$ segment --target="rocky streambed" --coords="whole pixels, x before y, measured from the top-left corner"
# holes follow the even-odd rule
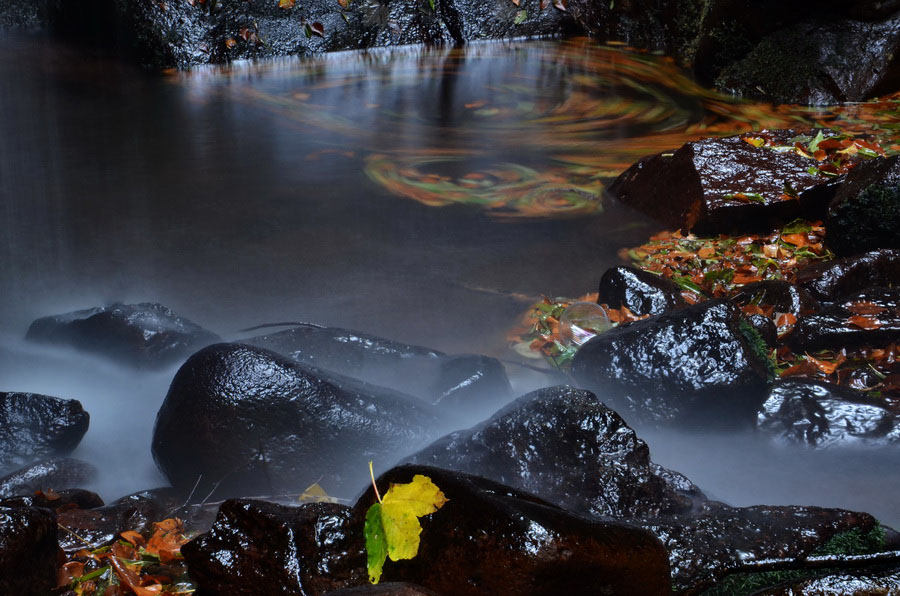
[[[725,594],[895,593],[900,579],[900,535],[867,513],[800,505],[734,507],[710,498],[685,475],[654,463],[649,447],[628,422],[692,432],[749,429],[794,449],[871,448],[872,459],[894,453],[900,440],[900,370],[897,363],[900,268],[900,161],[866,139],[821,130],[764,132],[695,143],[636,163],[609,188],[614,197],[683,230],[664,241],[697,243],[701,233],[717,242],[680,251],[663,242],[636,249],[632,263],[603,273],[595,300],[613,320],[614,327],[565,345],[553,310],[566,304],[542,305],[527,348],[551,355],[560,382],[516,398],[502,361],[479,354],[450,354],[351,330],[308,324],[228,342],[159,304],[118,304],[38,319],[27,332],[30,341],[75,347],[141,372],[181,362],[156,418],[151,453],[171,486],[128,495],[108,505],[84,488],[96,473],[92,465],[68,457],[88,428],[89,414],[76,401],[34,394],[0,393],[0,496],[0,592],[21,594],[546,594]],[[381,584],[369,585],[365,529],[369,509],[392,484],[407,484],[419,476],[428,476],[448,500],[441,509],[421,518],[421,541],[415,557],[385,563]],[[384,472],[370,483],[358,470],[371,460]]]

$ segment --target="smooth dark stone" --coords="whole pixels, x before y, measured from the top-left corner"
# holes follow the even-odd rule
[[[160,368],[179,361],[197,349],[219,340],[217,336],[162,305],[155,303],[143,303],[131,305],[117,304],[35,319],[28,330],[26,338],[33,341],[70,346],[83,351],[101,355],[121,363],[141,368]]]
[[[34,494],[11,497],[0,499],[0,507],[42,507],[56,511],[62,509],[76,508],[85,509],[91,509],[104,506],[104,502],[98,494],[82,489],[65,489],[67,490],[54,491],[49,494],[39,492]]]
[[[671,592],[667,555],[657,539],[649,533],[623,523],[599,521],[577,516],[535,497],[479,477],[430,467],[406,465],[394,468],[379,478],[377,484],[385,490],[392,483],[409,483],[419,474],[429,477],[448,499],[441,509],[421,519],[422,531],[418,553],[414,559],[385,562],[383,581],[404,581],[423,586],[442,594],[511,596],[624,594],[667,595]],[[363,524],[367,510],[377,500],[371,486],[353,508],[352,525],[357,528]]]
[[[0,594],[31,596],[45,596],[52,593],[56,585],[58,562],[57,526],[55,515],[47,509],[28,507],[6,508],[0,506]]]
[[[745,134],[722,138],[709,138],[687,143],[677,150],[643,158],[620,175],[607,190],[611,196],[673,228],[705,234],[714,234],[753,230],[768,229],[799,217],[823,219],[829,202],[842,178],[828,179],[808,172],[812,161],[793,152],[777,152],[767,147],[756,147],[744,141]],[[818,130],[762,131],[780,144],[793,144],[790,140],[801,134],[816,136]],[[755,193],[761,195],[762,202],[726,198],[737,193]],[[788,185],[796,191],[798,199],[785,200],[781,196]],[[828,129],[819,129],[829,136],[837,133]]]
[[[504,366],[494,358],[478,355],[450,355],[425,347],[410,345],[369,334],[338,328],[307,325],[267,335],[240,340],[244,343],[274,350],[299,362],[413,395],[431,403],[442,406],[452,415],[473,414],[487,415],[509,400],[511,390]]]
[[[753,304],[761,306],[772,306],[775,312],[784,313],[790,313],[797,317],[814,312],[820,307],[817,302],[807,290],[795,284],[781,280],[765,280],[744,285],[734,294],[729,298],[734,302],[742,306]]]
[[[44,395],[29,393],[0,392],[0,470],[7,470],[49,457],[67,455],[75,449],[88,429],[90,417],[79,401],[62,399]]]
[[[15,471],[0,478],[0,498],[27,495],[40,491],[52,490],[57,491],[83,486],[88,484],[94,480],[97,474],[97,470],[92,464],[71,458],[53,458],[38,462]]]
[[[332,592],[328,592],[326,596],[440,596],[438,593],[423,587],[404,582],[388,582],[375,585],[360,586],[340,589]]]
[[[757,419],[757,428],[777,441],[819,448],[859,446],[886,446],[900,442],[900,418],[881,403],[861,392],[828,383],[807,379],[789,378],[776,381],[770,392],[769,397],[760,409]]]
[[[774,348],[777,343],[777,327],[771,319],[761,314],[744,315],[747,321],[759,334],[762,339],[769,348]]]
[[[662,315],[616,327],[593,338],[580,348],[573,359],[572,374],[580,385],[594,392],[603,401],[632,417],[668,425],[734,427],[751,424],[765,397],[770,375],[764,347],[751,338],[739,312],[732,303],[722,300],[712,300]]]
[[[350,585],[367,583],[366,560],[362,525],[350,526],[350,508],[342,505],[321,503],[290,507],[254,500],[227,500],[221,506],[212,530],[181,547],[190,575],[204,594],[239,595],[291,595],[322,594]]]
[[[799,353],[829,348],[835,349],[859,347],[884,347],[900,341],[900,287],[893,289],[870,288],[826,309],[818,313],[799,318],[786,341],[795,353]],[[861,316],[853,311],[860,305],[866,308],[879,309],[879,313]]]
[[[767,589],[754,593],[754,596],[829,596],[833,595],[848,596],[875,596],[900,594],[900,570],[895,569],[886,571],[848,571],[844,573],[835,573],[820,577]]]
[[[698,594],[728,574],[755,571],[754,566],[764,561],[782,560],[787,563],[810,554],[821,548],[836,534],[857,528],[865,533],[873,530],[878,522],[868,514],[828,508],[792,506],[759,506],[736,508],[710,501],[705,504],[693,515],[643,520],[640,525],[657,535],[667,547],[672,571],[673,587],[676,592]],[[793,567],[802,567],[802,563],[794,563]]]
[[[443,431],[432,407],[404,394],[308,368],[271,351],[240,344],[215,344],[192,355],[178,371],[157,416],[152,445],[153,456],[170,483],[184,495],[191,493],[198,501],[213,491],[218,497],[299,493],[317,481],[330,493],[340,495],[340,490],[357,487],[369,459],[387,463],[415,450]]]
[[[687,304],[681,295],[681,288],[670,280],[634,267],[620,266],[607,270],[602,276],[599,287],[598,304],[605,304],[612,308],[626,307],[633,313],[639,315],[657,315]]]
[[[618,518],[680,513],[690,510],[695,501],[704,499],[702,493],[684,477],[653,464],[648,447],[615,411],[608,409],[593,393],[564,386],[537,390],[516,400],[485,421],[466,430],[453,432],[408,458],[409,462],[474,474],[523,491],[539,495],[545,500],[577,514]]]
[[[828,302],[845,300],[867,288],[874,287],[888,288],[893,287],[900,287],[900,250],[883,249],[868,252],[860,255],[840,258],[810,266],[798,272],[795,282],[805,288],[818,300]]]
[[[849,255],[879,249],[900,248],[900,155],[887,158],[863,161],[853,168],[829,205],[825,226],[827,231],[825,242],[830,249],[840,255]]]
[[[855,102],[895,91],[900,85],[900,59],[894,57],[900,52],[900,13],[881,21],[865,22],[847,19],[828,23],[814,17],[790,27],[774,30],[757,44],[751,52],[722,71],[716,81],[716,87],[733,93],[759,97],[779,103],[818,105],[833,105],[845,102]]]
[[[168,511],[159,500],[146,495],[137,494],[124,497],[107,506],[90,509],[69,508],[58,511],[59,533],[59,543],[65,552],[75,552],[84,548],[91,550],[111,543],[118,538],[120,533],[126,531],[135,531],[148,536],[152,531],[154,522],[159,522],[169,516]]]

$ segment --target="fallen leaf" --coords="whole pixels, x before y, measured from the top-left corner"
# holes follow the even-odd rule
[[[884,313],[886,309],[880,305],[867,301],[857,301],[845,305],[846,309],[858,315],[876,315]]]
[[[289,9],[294,7],[296,2],[296,0],[279,0],[278,7],[284,9]]]
[[[871,330],[880,328],[882,326],[879,320],[867,316],[855,315],[847,319],[849,325],[866,330]]]
[[[225,44],[227,48],[234,48],[237,43],[237,41],[233,38],[228,38],[225,40]]]
[[[782,239],[787,242],[793,245],[800,247],[804,247],[809,245],[809,239],[807,234],[796,233],[794,234],[786,234],[782,235]]]
[[[309,26],[313,34],[319,37],[324,37],[325,30],[323,24],[320,22],[312,22]]]

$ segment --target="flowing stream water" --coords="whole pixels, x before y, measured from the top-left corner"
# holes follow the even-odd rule
[[[148,452],[154,419],[175,368],[151,374],[129,370],[73,351],[26,343],[22,337],[36,317],[115,302],[159,301],[228,339],[241,337],[240,329],[268,322],[307,321],[356,329],[451,352],[479,352],[513,359],[504,335],[540,294],[577,296],[594,290],[604,269],[619,264],[618,249],[641,244],[660,227],[629,210],[602,201],[602,184],[638,158],[704,136],[817,121],[817,113],[733,101],[698,87],[668,59],[580,41],[473,44],[464,49],[400,48],[204,68],[181,74],[154,75],[40,39],[7,36],[0,45],[0,391],[31,391],[80,400],[91,415],[91,428],[74,455],[100,466],[99,490],[107,499],[165,483]],[[811,504],[868,510],[889,524],[900,525],[898,456],[879,452],[816,453],[771,447],[752,436],[696,435],[640,428],[655,461],[685,473],[711,496],[734,504]],[[509,367],[518,394],[541,385],[542,377]]]

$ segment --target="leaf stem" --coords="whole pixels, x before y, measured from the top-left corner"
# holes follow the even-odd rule
[[[369,465],[370,475],[375,493],[379,503],[382,503],[382,499],[378,490],[375,480],[373,468],[373,462],[370,460]]]

